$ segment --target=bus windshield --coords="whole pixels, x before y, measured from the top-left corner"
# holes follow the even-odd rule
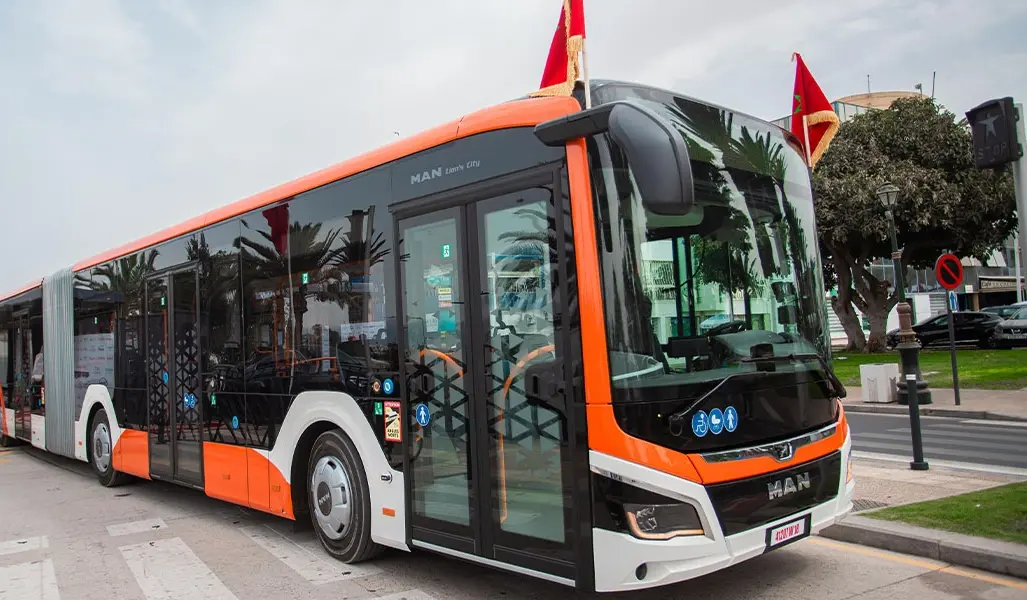
[[[589,143],[614,402],[645,402],[669,399],[673,404],[662,408],[672,412],[705,394],[731,374],[748,371],[773,371],[774,377],[744,377],[746,388],[801,385],[801,394],[825,399],[837,393],[827,366],[830,346],[809,176],[799,148],[774,126],[733,112],[654,89],[616,84],[600,88],[596,93],[602,102],[628,99],[643,103],[662,114],[686,139],[695,182],[695,205],[686,216],[662,216],[645,211],[627,157],[607,135],[594,137]]]

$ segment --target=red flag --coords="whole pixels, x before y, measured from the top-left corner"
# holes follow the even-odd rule
[[[571,96],[581,67],[579,56],[582,50],[585,37],[585,21],[583,7],[583,0],[564,0],[559,22],[552,41],[539,90],[530,95],[535,96]]]
[[[284,256],[286,252],[287,248],[289,229],[289,211],[288,204],[283,204],[261,211],[267,221],[271,229],[271,237],[276,249],[280,255]]]
[[[791,123],[791,131],[801,141],[806,152],[810,168],[813,168],[823,155],[839,128],[840,121],[829,101],[806,66],[801,56],[797,53],[793,53],[793,59],[797,62],[796,66]]]

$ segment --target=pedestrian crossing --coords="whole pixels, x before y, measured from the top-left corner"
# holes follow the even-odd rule
[[[123,571],[127,581],[135,580],[137,594],[118,594],[119,600],[192,600],[200,598],[214,600],[292,597],[397,600],[439,600],[421,589],[396,590],[396,579],[372,562],[350,565],[331,559],[311,536],[301,537],[279,530],[285,522],[258,523],[239,518],[235,530],[214,535],[211,528],[184,521],[167,523],[161,517],[142,520],[107,524],[97,540],[90,541],[89,548],[107,554],[102,561],[108,570]],[[102,590],[82,590],[82,574],[68,575],[65,580],[72,583],[61,589],[62,569],[82,568],[74,549],[55,547],[46,535],[0,541],[0,600],[60,600],[64,598],[88,598],[104,596]],[[207,537],[217,535],[231,539],[212,540]]]
[[[966,462],[1027,468],[1027,432],[1020,428],[977,420],[923,419],[921,425],[924,456],[926,460],[935,459],[956,462]],[[881,431],[857,432],[853,437],[853,450],[886,454],[912,455],[911,431],[907,421],[898,426]]]

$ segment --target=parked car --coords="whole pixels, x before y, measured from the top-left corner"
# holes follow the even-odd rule
[[[999,315],[1002,319],[1007,319],[1019,310],[1021,306],[1013,305],[1001,305],[999,306],[995,306],[983,308],[982,307],[981,312]]]
[[[998,348],[1009,349],[1016,347],[1027,347],[1027,306],[1022,306],[1012,315],[1007,318],[996,326],[993,338],[994,346]]]
[[[992,313],[982,312],[961,311],[954,313],[954,329],[956,344],[975,344],[981,348],[988,348],[992,347],[994,333],[997,325],[1003,321],[1000,316]],[[925,319],[912,327],[920,343],[924,347],[947,344],[949,340],[947,314],[941,314]],[[887,333],[887,343],[889,347],[897,346],[899,329],[893,329]]]

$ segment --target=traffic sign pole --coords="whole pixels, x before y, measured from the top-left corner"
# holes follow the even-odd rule
[[[935,271],[939,284],[947,290],[949,295],[954,294],[954,290],[963,282],[964,273],[961,261],[954,254],[946,253],[939,257],[935,266]],[[955,399],[955,405],[961,405],[955,344],[954,314],[951,301],[947,301],[948,330]]]
[[[951,363],[953,378],[955,403],[956,407],[961,405],[960,392],[955,344],[955,340],[954,315],[951,302],[947,302],[948,322],[948,330],[950,346]]]
[[[1021,267],[1016,273],[1018,289],[1017,294],[1018,301],[1022,296],[1021,288],[1023,280],[1027,278],[1022,270],[1027,262],[1027,161],[1020,157],[1012,165],[1017,211],[1019,216],[1018,233],[1019,256],[1021,257]],[[1025,136],[1025,126],[1024,122],[1027,117],[1024,112],[1022,103],[1016,103],[1015,106],[1018,117],[1016,127],[1019,144],[1027,144],[1027,136]]]

